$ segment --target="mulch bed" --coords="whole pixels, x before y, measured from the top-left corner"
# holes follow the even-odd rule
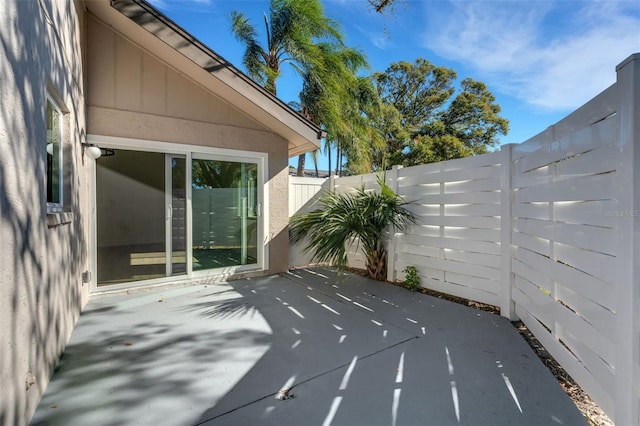
[[[549,353],[522,321],[513,321],[512,324],[533,350],[539,358],[555,377],[562,388],[573,401],[591,426],[614,426],[614,424],[610,419],[589,396],[571,377]],[[417,291],[424,294],[443,299],[494,314],[499,315],[501,310],[498,307],[477,302],[471,300],[450,295],[433,290],[422,288]],[[359,275],[366,276],[366,271],[353,268],[347,268],[351,272]],[[388,282],[389,284],[404,287],[403,283],[399,282]]]

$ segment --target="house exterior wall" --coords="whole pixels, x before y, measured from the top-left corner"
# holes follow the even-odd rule
[[[74,2],[45,0],[37,1],[0,1],[0,138],[0,425],[27,424],[69,337],[75,322],[88,297],[88,284],[82,284],[82,272],[87,269],[87,220],[86,157],[82,156],[81,142],[86,132],[85,121],[82,45],[84,22],[83,6]],[[48,214],[46,199],[46,115],[47,95],[51,96],[62,109],[62,135],[64,181],[63,214]]]
[[[266,129],[259,123],[194,82],[111,29],[94,16],[88,15],[88,134],[147,140],[268,153],[269,187],[269,229],[265,230],[268,245],[269,273],[285,271],[288,266],[288,147],[285,139]]]

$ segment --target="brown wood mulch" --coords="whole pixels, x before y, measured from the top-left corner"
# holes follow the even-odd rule
[[[549,353],[522,321],[513,321],[512,324],[537,355],[542,362],[550,371],[555,377],[562,388],[573,401],[591,426],[614,426],[614,424],[606,414],[590,397],[571,377]],[[498,307],[477,302],[471,300],[450,295],[433,290],[422,288],[417,290],[424,294],[458,303],[472,308],[499,315],[500,311]],[[347,268],[352,272],[363,276],[367,276],[366,271],[352,268]],[[399,282],[388,282],[389,284],[404,287],[403,283]]]

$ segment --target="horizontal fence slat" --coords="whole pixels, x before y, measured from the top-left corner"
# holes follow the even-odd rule
[[[597,148],[582,154],[557,163],[553,163],[554,167],[545,166],[531,170],[526,172],[518,173],[513,177],[513,187],[519,189],[544,184],[553,181],[560,181],[588,175],[594,175],[616,171],[618,166],[618,162],[614,150],[616,149],[615,145],[612,144]]]
[[[499,281],[492,280],[481,277],[466,275],[454,272],[445,272],[445,281],[458,284],[464,286],[474,288],[499,297],[500,285]]]
[[[501,208],[500,204],[448,204],[444,206],[444,214],[447,216],[484,216],[499,217],[501,214]]]
[[[409,169],[400,169],[401,176],[398,181],[399,187],[402,188],[418,184],[431,184],[445,182],[449,182],[480,179],[499,177],[501,174],[501,168],[497,162],[495,165],[476,168],[472,167],[435,173],[428,173],[421,175],[402,175],[403,171]]]
[[[612,311],[615,310],[615,287],[587,273],[555,261],[541,255],[519,247],[516,249],[515,258],[511,261],[514,266],[519,262],[535,270],[560,283],[570,289],[577,292]]]
[[[512,206],[512,217],[517,218],[526,218],[542,220],[551,220],[553,213],[553,203],[541,202],[537,203],[514,203]]]
[[[562,285],[564,283],[558,283],[556,291],[557,295],[556,298],[566,304],[595,328],[601,332],[604,336],[613,336],[615,332],[615,314],[601,305]],[[574,288],[580,285],[575,283],[571,286]]]
[[[614,405],[612,394],[608,393],[601,383],[595,379],[586,367],[570,352],[558,342],[553,337],[538,321],[535,315],[531,313],[524,307],[528,305],[528,300],[520,297],[521,293],[517,290],[514,290],[514,300],[516,300],[516,313],[540,342],[571,376],[575,380],[586,390],[593,399],[597,401],[601,408],[608,412],[612,412]]]
[[[548,144],[536,151],[526,156],[516,163],[516,172],[520,173],[528,171],[554,163],[565,161],[586,152],[615,142],[616,131],[615,130],[615,120],[605,120],[595,125],[581,128],[566,136],[558,139]]]
[[[424,195],[420,200],[421,203],[426,204],[476,204],[485,203],[489,204],[494,203],[499,203],[500,199],[500,191],[486,191],[484,192],[453,194],[442,194]]]
[[[421,256],[438,257],[440,254],[441,249],[436,247],[417,245],[398,242],[395,249],[396,256],[400,256],[402,254],[409,254]]]
[[[616,192],[617,178],[616,173],[605,174],[581,177],[574,179],[555,182],[539,185],[534,187],[522,188],[516,191],[515,199],[516,203],[531,202],[570,201],[579,201],[604,200],[611,199]]]
[[[441,192],[440,183],[432,183],[434,184],[413,185],[399,188],[398,193],[400,195],[408,202],[415,202],[420,200],[422,196],[429,195],[440,194]]]
[[[561,330],[570,330],[572,334],[584,343],[588,348],[610,364],[613,364],[615,353],[611,340],[600,331],[546,294],[536,286],[518,278],[516,281],[516,288],[526,296],[532,304],[538,307],[538,319],[549,328],[553,330],[556,324],[562,324]],[[574,353],[579,357],[578,348],[571,348]]]
[[[501,263],[500,256],[493,255],[460,250],[444,249],[444,259],[479,265],[495,268],[501,268]]]
[[[407,209],[413,213],[420,216],[440,216],[440,204],[427,204],[411,203],[406,206]]]
[[[575,129],[582,127],[587,127],[605,118],[610,119],[619,120],[619,116],[611,115],[616,112],[619,105],[619,88],[617,84],[613,84],[576,110],[556,123],[555,128],[556,137],[560,138],[575,131]]]
[[[487,217],[479,216],[481,217],[467,216],[445,216],[423,215],[418,216],[418,223],[421,225],[447,226],[454,227],[475,228],[500,229],[500,217]]]
[[[608,228],[598,227],[586,225],[572,224],[532,219],[515,219],[515,232],[528,234],[532,236],[592,251],[613,255],[616,251],[617,237],[615,230]]]
[[[558,179],[583,175],[599,174],[617,170],[619,166],[616,155],[612,155],[612,151],[617,149],[613,143],[605,146],[599,147],[580,155],[556,164],[556,175]]]
[[[445,271],[453,271],[467,275],[471,275],[485,278],[497,281],[500,280],[500,270],[496,268],[493,268],[481,265],[464,263],[445,259],[407,254],[402,253],[397,256],[398,261],[408,264],[412,264],[418,266],[424,266],[428,268]]]
[[[444,236],[451,238],[457,238],[469,240],[490,241],[500,242],[500,229],[484,229],[464,228],[444,227]]]
[[[481,191],[491,191],[500,190],[501,179],[498,177],[492,178],[450,182],[444,182],[444,193],[467,193]]]
[[[500,163],[501,159],[501,155],[499,151],[465,158],[455,159],[443,162],[443,171],[446,172],[457,170],[493,166]]]
[[[560,203],[556,204],[556,219],[561,222],[570,223],[579,223],[589,225],[615,228],[617,225],[618,213],[624,214],[624,212],[619,212],[618,207],[618,202],[615,200],[598,200],[596,201],[588,201],[572,203]]]
[[[561,244],[557,244],[555,249],[557,259],[562,262],[586,273],[607,282],[615,282],[617,275],[615,257]]]
[[[411,263],[406,262],[402,260],[398,259],[396,263],[396,272],[400,275],[404,269],[408,266],[413,266],[420,271],[421,283],[424,287],[424,280],[432,280],[440,282],[444,282],[445,271],[431,268],[427,267],[423,265],[418,265]]]
[[[450,249],[465,250],[474,252],[498,255],[500,254],[500,244],[495,242],[475,241],[447,238],[437,236],[430,236],[411,234],[403,234],[398,236],[398,243],[404,243]]]
[[[527,234],[519,232],[512,232],[512,244],[516,247],[520,247],[547,257],[551,257],[551,242],[547,240]]]
[[[440,279],[435,279],[428,275],[423,275],[423,271],[421,269],[419,274],[421,287],[464,298],[495,306],[499,306],[499,297],[492,293],[483,291],[476,288],[461,285],[451,282],[446,282]],[[405,267],[410,265],[400,263],[399,266]]]

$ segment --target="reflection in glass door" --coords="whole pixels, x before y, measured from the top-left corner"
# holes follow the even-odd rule
[[[96,163],[96,212],[97,244],[97,280],[98,286],[110,285],[166,277],[166,239],[165,158],[165,154],[125,150],[113,150],[113,155],[100,157]]]
[[[231,266],[253,264],[257,263],[258,208],[257,175],[257,164],[203,159],[192,159],[192,250],[194,271]]]

